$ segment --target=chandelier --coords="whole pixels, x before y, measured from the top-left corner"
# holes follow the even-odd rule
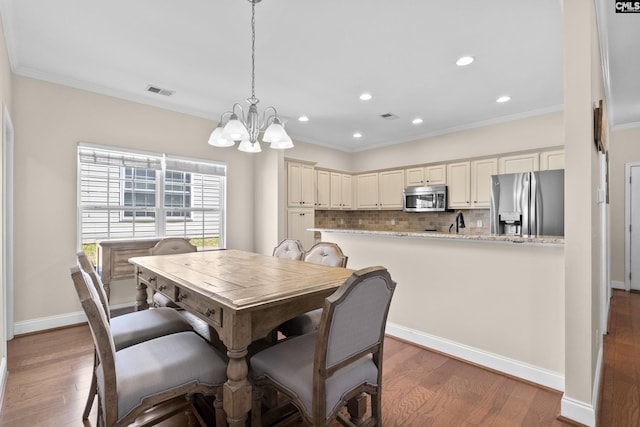
[[[259,101],[255,96],[255,5],[262,0],[247,0],[252,4],[251,27],[252,34],[251,47],[251,97],[245,100],[249,103],[249,108],[246,114],[239,103],[234,104],[231,111],[223,113],[217,126],[211,134],[208,143],[216,147],[229,147],[234,145],[236,141],[240,142],[238,150],[253,153],[261,152],[260,142],[258,140],[258,134],[265,129],[262,139],[263,142],[270,143],[270,147],[274,149],[288,149],[294,146],[291,139],[285,130],[283,124],[274,107],[267,107],[260,118],[257,106]],[[271,114],[267,115],[268,110]]]

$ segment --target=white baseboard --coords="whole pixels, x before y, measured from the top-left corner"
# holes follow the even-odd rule
[[[3,400],[5,392],[8,371],[7,370],[7,360],[6,355],[0,361],[0,414],[3,406]]]
[[[462,344],[391,323],[387,323],[386,332],[388,334],[424,347],[430,348],[443,353],[516,377],[560,391],[564,391],[564,375],[516,360],[484,351]]]
[[[628,290],[630,290],[626,288],[625,282],[617,281],[611,281],[611,286],[613,289]]]
[[[564,417],[580,423],[589,427],[595,427],[595,411],[593,406],[577,400],[564,396],[562,397],[561,404],[561,415]]]
[[[52,316],[34,319],[25,321],[15,322],[14,327],[14,335],[26,334],[45,330],[73,325],[88,322],[84,312],[74,312],[61,315]],[[109,307],[113,310],[120,308],[131,307],[131,303],[115,305]]]

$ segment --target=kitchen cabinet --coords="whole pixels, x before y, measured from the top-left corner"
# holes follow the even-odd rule
[[[366,174],[361,174],[356,176],[356,189],[357,209],[378,209],[378,173],[368,173]]]
[[[520,173],[534,171],[539,171],[539,154],[537,153],[530,153],[500,157],[499,160],[499,174],[516,173]]]
[[[356,176],[357,209],[402,209],[402,193],[405,183],[404,170],[394,170],[375,173],[367,173]]]
[[[353,205],[353,179],[351,175],[337,172],[330,172],[330,209],[352,209]]]
[[[315,212],[313,208],[293,208],[287,210],[287,238],[300,240],[306,251],[315,244],[314,232],[308,230],[309,228],[313,228],[315,225]]]
[[[402,209],[403,205],[403,192],[405,179],[404,170],[394,170],[390,171],[380,172],[378,179],[378,191],[379,207],[382,209]]]
[[[565,169],[565,155],[564,150],[552,150],[550,151],[544,151],[540,153],[540,170]]]
[[[439,165],[434,165],[422,167],[410,168],[405,170],[405,186],[423,186],[446,185],[446,165],[441,164]]]
[[[307,207],[312,208],[315,204],[315,170],[313,165],[300,163],[288,162],[287,167],[288,207]]]
[[[471,190],[471,208],[489,208],[491,200],[491,175],[496,175],[498,172],[498,162],[497,158],[490,158],[486,159],[471,160],[471,174],[470,178]]]
[[[470,161],[466,161],[464,162],[460,162],[447,164],[448,197],[449,207],[453,209],[458,208],[467,208],[471,206],[470,201]]]
[[[331,188],[330,177],[331,173],[329,171],[321,170],[316,170],[316,177],[315,181],[316,185],[316,200],[315,205],[316,209],[330,209],[330,200]]]

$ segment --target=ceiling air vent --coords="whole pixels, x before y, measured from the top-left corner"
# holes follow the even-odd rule
[[[382,114],[379,116],[386,120],[394,120],[399,118],[398,116],[392,113],[384,113],[386,114]]]
[[[171,96],[176,93],[175,92],[175,91],[160,88],[156,86],[148,85],[146,89],[146,91],[166,96]]]

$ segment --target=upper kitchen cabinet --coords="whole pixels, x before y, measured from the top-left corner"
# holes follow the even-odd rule
[[[289,162],[287,164],[288,205],[290,207],[306,207],[313,208],[315,205],[315,170],[313,165],[301,163]]]
[[[471,187],[471,208],[489,208],[491,200],[491,175],[496,175],[498,172],[498,162],[497,158],[490,158],[486,159],[471,160],[471,175],[470,179]]]
[[[395,170],[391,171],[380,172],[378,182],[379,205],[381,209],[402,209],[403,205],[403,193],[405,178],[404,170]]]
[[[451,163],[447,165],[448,196],[449,208],[467,208],[471,206],[470,191],[470,162],[468,161],[463,162]]]
[[[402,194],[405,183],[404,170],[394,170],[375,173],[369,173],[358,175],[356,177],[357,209],[402,209]]]
[[[368,173],[366,174],[361,174],[356,176],[356,187],[357,209],[378,209],[378,173]]]
[[[330,177],[331,173],[329,171],[321,170],[316,170],[316,200],[315,205],[316,209],[330,209],[330,193],[331,186]]]
[[[351,175],[337,172],[330,172],[330,209],[352,209],[353,205],[353,180]]]
[[[565,157],[564,150],[552,150],[550,151],[544,151],[540,153],[540,170],[565,169]]]
[[[501,157],[499,159],[499,174],[531,172],[539,170],[539,155],[537,152]]]
[[[423,186],[446,185],[446,165],[441,164],[439,165],[434,165],[423,167],[410,168],[405,170],[405,186]]]

